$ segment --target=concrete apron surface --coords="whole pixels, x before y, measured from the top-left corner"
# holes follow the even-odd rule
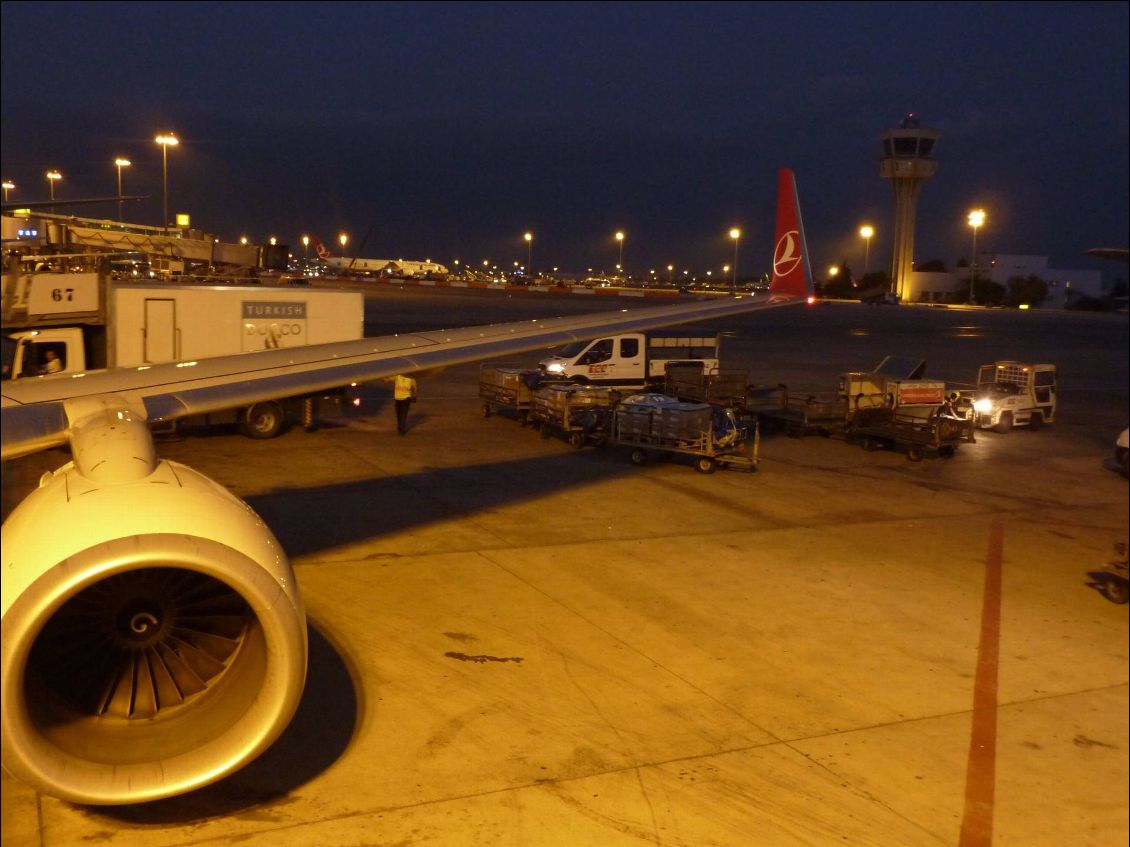
[[[388,390],[376,388],[350,423],[258,443],[230,433],[165,440],[159,449],[226,484],[261,514],[293,557],[311,625],[310,671],[302,707],[284,737],[258,761],[226,780],[189,796],[121,809],[81,807],[43,796],[4,775],[2,844],[8,845],[478,845],[1107,845],[1127,842],[1127,607],[1111,604],[1087,583],[1126,533],[1127,484],[1068,419],[1043,430],[980,434],[953,459],[912,463],[896,452],[869,453],[835,439],[764,436],[758,473],[697,474],[685,460],[634,466],[616,448],[576,450],[500,414],[486,419],[475,395],[477,369],[468,366],[422,382],[407,437],[399,438]]]

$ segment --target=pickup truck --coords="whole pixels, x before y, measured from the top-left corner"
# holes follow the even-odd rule
[[[539,368],[552,378],[619,388],[662,387],[669,364],[699,363],[706,374],[717,373],[719,368],[720,335],[677,331],[631,333],[572,343],[560,348],[552,355],[539,361]]]

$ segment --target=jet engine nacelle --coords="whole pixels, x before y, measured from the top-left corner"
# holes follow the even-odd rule
[[[219,485],[186,466],[153,458],[134,479],[99,481],[95,472],[80,473],[73,462],[42,478],[39,488],[14,510],[3,526],[2,721],[2,763],[9,772],[51,795],[86,804],[118,804],[159,799],[192,790],[222,778],[261,754],[284,730],[297,708],[305,680],[307,650],[305,616],[289,560],[271,532],[252,509]]]

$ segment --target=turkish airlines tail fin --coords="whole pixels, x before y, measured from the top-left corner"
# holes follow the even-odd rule
[[[311,242],[314,246],[317,254],[319,258],[324,260],[332,258],[332,254],[328,250],[324,244],[316,237],[311,236]]]
[[[773,275],[770,287],[770,294],[796,298],[807,298],[813,295],[812,276],[797,193],[794,173],[791,169],[783,168],[779,172],[776,236],[773,260]]]

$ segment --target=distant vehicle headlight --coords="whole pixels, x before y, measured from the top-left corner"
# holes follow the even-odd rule
[[[991,400],[982,398],[974,402],[974,410],[979,413],[987,413],[991,412],[993,408],[993,404]]]

